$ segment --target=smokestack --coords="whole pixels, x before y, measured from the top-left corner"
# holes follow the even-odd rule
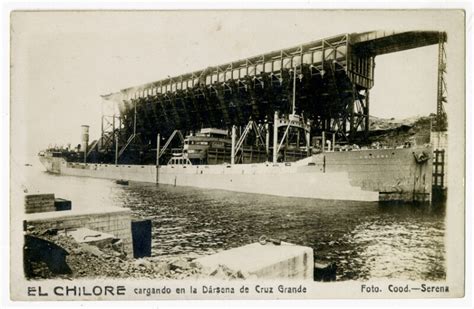
[[[81,147],[81,151],[87,153],[89,140],[89,126],[87,125],[83,125],[81,126],[82,132]]]

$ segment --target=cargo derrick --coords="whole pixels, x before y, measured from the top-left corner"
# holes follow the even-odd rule
[[[376,55],[439,43],[440,33],[426,31],[397,33],[373,32],[358,34],[346,34],[308,43],[300,46],[234,62],[124,90],[102,97],[118,104],[121,124],[114,134],[118,137],[120,162],[150,163],[154,162],[156,147],[156,137],[158,133],[166,140],[176,129],[185,134],[196,132],[202,128],[218,128],[230,130],[234,124],[241,131],[251,121],[263,128],[267,122],[272,124],[275,111],[284,116],[292,111],[293,85],[295,85],[296,113],[311,123],[310,136],[321,136],[323,131],[337,137],[338,143],[361,141],[367,136],[369,125],[369,90],[374,86],[374,59]],[[114,153],[114,144],[102,144],[101,153]],[[257,139],[249,136],[250,144]],[[293,83],[294,74],[296,69],[296,83]],[[441,43],[445,42],[445,34]]]

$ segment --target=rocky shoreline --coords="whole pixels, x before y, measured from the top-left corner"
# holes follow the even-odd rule
[[[78,243],[70,236],[55,232],[47,231],[42,232],[31,230],[27,234],[52,243],[62,248],[67,252],[66,261],[71,271],[69,274],[60,274],[52,272],[44,262],[31,262],[32,272],[27,278],[35,280],[40,279],[60,279],[95,278],[126,278],[175,279],[177,280],[189,278],[194,278],[211,277],[219,279],[247,279],[249,277],[239,271],[235,272],[221,265],[216,269],[210,270],[208,269],[204,270],[199,263],[194,261],[201,256],[194,254],[171,256],[148,257],[136,259],[129,257],[112,245],[108,245],[100,247],[84,243]]]

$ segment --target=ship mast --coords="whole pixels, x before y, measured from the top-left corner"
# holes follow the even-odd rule
[[[292,107],[292,115],[295,115],[296,96],[296,64],[294,67],[293,85],[293,90]]]

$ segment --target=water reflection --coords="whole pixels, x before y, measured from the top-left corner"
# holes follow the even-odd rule
[[[310,246],[314,249],[316,259],[323,261],[336,261],[339,267],[338,276],[339,280],[385,277],[403,279],[441,279],[445,277],[444,260],[444,208],[403,204],[388,205],[375,203],[330,201],[288,198],[178,187],[134,184],[122,190],[117,198],[125,207],[129,207],[139,216],[152,218],[154,223],[153,247],[155,255],[196,254],[207,254],[217,251],[242,245],[255,241],[263,234],[298,244]]]

